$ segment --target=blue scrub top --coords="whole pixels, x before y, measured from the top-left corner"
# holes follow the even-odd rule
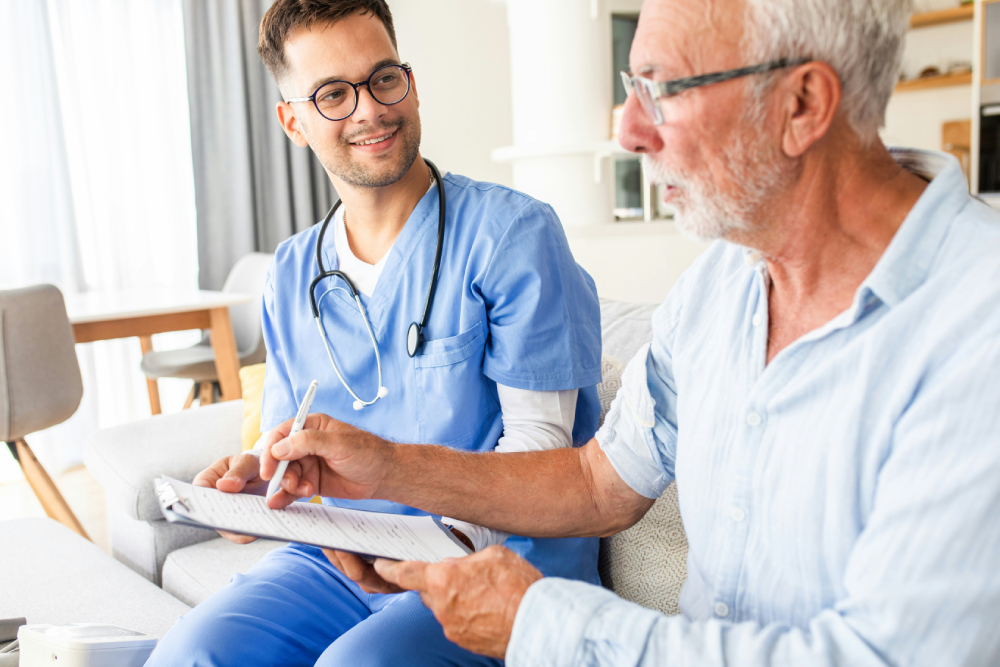
[[[311,312],[308,287],[318,271],[315,256],[319,223],[280,244],[265,284],[263,326],[268,355],[261,424],[264,431],[294,416],[312,379],[320,383],[311,409],[396,442],[439,444],[466,451],[491,451],[504,431],[496,384],[536,391],[579,389],[573,440],[578,447],[596,432],[600,408],[595,386],[601,379],[600,310],[594,281],[572,258],[562,226],[552,208],[523,194],[495,184],[478,182],[448,173],[443,178],[447,208],[440,274],[423,345],[415,357],[407,355],[406,336],[410,324],[421,319],[432,271],[438,227],[438,192],[433,187],[419,202],[395,242],[371,298],[361,296],[380,350],[386,397],[358,412],[331,365]],[[374,397],[378,389],[376,358],[363,318],[346,290],[333,290],[322,300],[321,315],[334,355],[349,385],[365,401]],[[506,543],[546,574],[597,582],[597,539],[532,539],[514,536]],[[325,505],[408,514],[425,514],[404,505],[380,500],[358,501],[324,498]],[[339,267],[331,229],[324,238],[324,264],[327,270]],[[343,281],[330,277],[316,287],[317,300],[330,287],[345,287]]]

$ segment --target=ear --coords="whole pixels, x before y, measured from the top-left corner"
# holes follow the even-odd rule
[[[304,134],[302,131],[300,123],[291,105],[285,102],[278,102],[276,106],[276,110],[279,122],[287,136],[299,147],[307,147],[308,143]]]
[[[813,61],[800,66],[793,71],[779,87],[782,92],[785,120],[782,141],[783,152],[790,157],[799,157],[826,135],[838,113],[842,94],[840,78],[832,68],[825,63]]]
[[[420,104],[419,97],[417,90],[415,76],[412,70],[409,74],[410,78],[410,87],[411,85],[410,94],[414,95],[416,103],[418,109]]]

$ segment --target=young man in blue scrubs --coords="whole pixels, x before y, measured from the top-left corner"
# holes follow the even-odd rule
[[[384,0],[277,0],[262,20],[259,51],[284,96],[276,114],[294,144],[314,150],[343,200],[330,221],[320,251],[325,269],[343,271],[357,290],[366,315],[362,315],[343,278],[325,277],[314,289],[324,333],[317,331],[309,291],[316,274],[320,224],[287,240],[277,249],[264,294],[264,330],[268,351],[262,425],[267,431],[293,417],[312,379],[320,382],[312,410],[390,440],[437,444],[472,452],[555,448],[583,444],[596,432],[599,407],[595,387],[600,380],[600,314],[593,280],[574,262],[560,224],[551,207],[503,187],[447,173],[438,180],[420,155],[419,102],[414,74],[397,55],[391,16]],[[416,593],[370,594],[339,571],[319,548],[293,544],[273,551],[245,575],[183,617],[161,642],[148,665],[498,665],[500,661],[476,655],[451,643]],[[596,539],[531,539],[510,535],[505,544],[547,574],[596,583]],[[223,459],[197,477],[196,483],[229,492],[264,493],[258,455],[248,453]],[[421,345],[411,357],[407,337],[411,324],[422,319],[437,250],[441,187],[447,203],[439,275]],[[400,513],[418,511],[392,502],[324,500],[327,504]],[[466,524],[458,526],[480,548],[505,536]],[[278,507],[301,495],[292,474],[270,505]],[[329,356],[339,365],[342,383]]]

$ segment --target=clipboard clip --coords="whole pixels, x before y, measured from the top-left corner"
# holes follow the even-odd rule
[[[157,486],[156,491],[158,499],[164,507],[169,508],[174,505],[179,505],[189,512],[192,512],[185,499],[180,497],[175,488],[168,482],[166,481]]]

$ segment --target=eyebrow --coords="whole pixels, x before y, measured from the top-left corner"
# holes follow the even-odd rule
[[[312,93],[325,84],[335,81],[348,81],[345,77],[336,75],[332,76],[327,76],[315,81],[309,88]],[[388,65],[400,65],[401,63],[394,58],[387,58],[376,63],[369,72],[368,78],[377,70]]]

